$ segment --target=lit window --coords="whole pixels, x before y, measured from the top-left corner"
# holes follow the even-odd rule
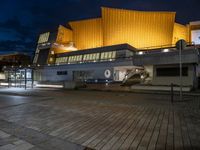
[[[97,53],[95,59],[96,60],[100,59],[99,58],[100,53]]]
[[[104,56],[105,53],[101,53],[101,60],[105,59]]]
[[[40,36],[38,41],[39,45],[41,43],[47,42],[49,38],[50,33],[48,32],[46,33],[40,34]]]
[[[112,58],[112,52],[108,52],[108,57],[109,59]]]
[[[113,51],[112,54],[112,58],[116,58],[116,51]]]
[[[53,58],[51,56],[49,60],[51,63],[53,60]]]

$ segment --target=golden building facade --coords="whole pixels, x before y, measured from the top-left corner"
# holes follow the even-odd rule
[[[73,35],[72,30],[71,30],[60,25],[58,29],[58,32],[56,40],[57,43],[64,44],[70,42],[74,41],[73,40]]]
[[[94,19],[90,19],[86,20],[78,21],[71,22],[69,23],[72,28],[73,34],[73,42],[75,43],[75,47],[80,50],[81,49],[87,49],[91,48],[102,47],[103,45],[102,25],[102,20],[101,18],[98,18]]]
[[[152,12],[132,11],[120,9],[102,8],[103,31],[104,43],[105,46],[110,45],[125,43],[127,43],[137,48],[148,47],[166,45],[170,45],[172,42],[173,30],[175,17],[175,13],[171,12]]]
[[[182,25],[175,22],[175,12],[155,12],[128,10],[122,9],[108,8],[102,7],[101,9],[102,11],[101,18],[88,19],[79,21],[74,21],[68,22],[72,29],[68,29],[62,26],[59,27],[56,41],[57,43],[66,44],[72,42],[77,50],[82,50],[94,48],[98,47],[114,45],[127,43],[138,49],[145,48],[157,48],[165,46],[170,46],[176,43],[179,39],[183,39],[188,42],[190,41],[189,26]],[[62,50],[55,50],[55,54],[56,53],[64,52]],[[65,52],[68,51],[65,47]]]
[[[183,39],[187,41],[189,41],[189,26],[182,25],[177,23],[174,23],[173,38],[173,44],[175,44],[178,40]]]

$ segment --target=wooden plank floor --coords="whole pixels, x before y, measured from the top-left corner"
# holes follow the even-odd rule
[[[102,102],[96,103],[92,103],[81,101],[73,101],[59,100],[45,101],[17,106],[4,109],[0,109],[0,118],[9,121],[14,122],[27,127],[38,131],[47,134],[82,145],[96,149],[108,150],[125,149],[136,149],[140,150],[147,149],[191,149],[200,148],[200,121],[198,117],[194,117],[191,110],[167,103],[166,105],[142,104],[141,103],[132,105],[112,103],[106,103]]]

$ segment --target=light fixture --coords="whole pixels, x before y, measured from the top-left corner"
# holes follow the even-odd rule
[[[163,49],[163,52],[169,52],[169,49]]]
[[[138,53],[139,55],[143,55],[145,53],[143,51],[139,51]]]
[[[55,46],[58,46],[60,44],[54,43]]]

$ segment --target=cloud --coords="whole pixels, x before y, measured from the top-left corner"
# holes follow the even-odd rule
[[[2,31],[3,29],[5,33],[7,30],[8,34],[11,32],[14,34],[15,34],[16,38],[20,38],[20,39],[24,40],[29,36],[30,36],[32,32],[31,33],[31,28],[27,26],[22,25],[20,21],[15,17],[15,18],[10,19],[4,22],[0,22],[0,28]]]
[[[33,47],[34,43],[32,42],[24,42],[26,41],[19,40],[13,41],[8,40],[4,41],[0,41],[0,53],[8,53],[19,52],[26,53],[32,55],[34,51],[34,48]]]

